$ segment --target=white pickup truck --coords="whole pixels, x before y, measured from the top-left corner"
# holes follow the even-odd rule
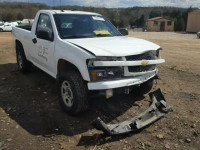
[[[62,10],[40,10],[37,14],[34,20],[33,26],[29,28],[13,27],[13,33],[16,47],[17,61],[19,70],[26,73],[33,64],[50,75],[58,81],[60,88],[60,102],[64,109],[71,114],[76,114],[86,110],[88,106],[88,91],[99,91],[104,92],[107,98],[111,97],[116,89],[124,89],[128,93],[130,89],[137,93],[144,94],[151,90],[153,83],[153,79],[158,75],[157,64],[164,63],[165,59],[161,59],[160,53],[161,49],[160,46],[145,40],[123,36],[104,16],[96,13],[78,11]]]

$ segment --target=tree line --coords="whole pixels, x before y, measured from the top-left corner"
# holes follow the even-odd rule
[[[142,7],[120,8],[101,8],[91,7],[71,6],[62,6],[61,9],[73,10],[88,11],[99,13],[103,15],[109,19],[115,26],[123,27],[127,27],[130,26],[134,28],[134,27],[145,28],[146,23],[147,19],[160,16],[167,17],[175,20],[175,31],[183,31],[186,29],[188,13],[196,9],[194,8],[186,8],[164,7]],[[51,7],[44,4],[37,3],[33,3],[11,2],[1,2],[0,5],[0,20],[4,21],[8,21],[21,20],[25,18],[28,19],[33,19],[38,10],[43,9],[60,9],[60,7]]]

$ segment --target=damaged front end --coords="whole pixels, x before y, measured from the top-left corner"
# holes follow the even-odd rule
[[[150,98],[151,98],[152,102],[149,108],[141,114],[128,120],[121,122],[116,124],[108,125],[103,121],[99,118],[92,122],[93,126],[98,130],[100,130],[109,135],[116,135],[139,131],[141,129],[155,122],[166,115],[171,109],[169,108],[167,108],[166,101],[160,89],[157,90],[149,94]]]

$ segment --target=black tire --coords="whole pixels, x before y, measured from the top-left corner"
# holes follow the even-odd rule
[[[151,91],[151,90],[153,87],[153,82],[154,84],[153,80],[150,80],[146,82],[141,84],[140,86],[135,88],[134,90],[133,88],[133,93],[136,95],[140,96],[146,94]]]
[[[0,28],[0,32],[3,32],[3,30],[4,29]]]
[[[17,63],[19,71],[23,72],[21,73],[25,73],[29,72],[32,66],[32,65],[26,58],[23,48],[21,46],[17,46],[17,54],[16,52],[17,58]]]
[[[71,72],[65,72],[60,74],[58,81],[59,81],[60,97],[60,103],[62,108],[67,112],[72,115],[74,115],[78,114],[87,110],[88,106],[88,100],[87,96],[88,94],[88,90],[85,82],[82,78],[81,74],[79,72],[73,71],[69,71]],[[67,87],[67,90],[64,89],[65,85],[69,85],[69,90]],[[71,98],[71,102],[70,100]]]

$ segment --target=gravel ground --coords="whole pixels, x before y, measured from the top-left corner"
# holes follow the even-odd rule
[[[159,66],[159,72],[160,78],[154,88],[161,88],[169,105],[173,108],[173,112],[171,112],[164,118],[138,133],[132,133],[127,135],[110,137],[106,136],[92,127],[90,122],[98,116],[102,117],[107,123],[115,123],[126,119],[138,114],[147,108],[149,104],[148,94],[140,97],[132,95],[118,95],[108,100],[100,96],[90,97],[90,108],[87,112],[75,117],[70,116],[61,110],[58,101],[58,93],[56,81],[42,71],[35,69],[30,73],[25,75],[20,73],[17,69],[16,62],[13,40],[11,33],[0,33],[0,150],[7,149],[13,150],[22,149],[27,150],[48,149],[55,150],[59,149],[72,150],[80,149],[97,150],[103,149],[107,150],[112,149],[146,149],[151,150],[155,149],[188,150],[198,150],[200,146],[200,65],[200,40],[193,34],[169,33],[139,32],[130,32],[129,36],[146,39],[158,44],[163,48],[162,55],[166,60],[166,63]]]

